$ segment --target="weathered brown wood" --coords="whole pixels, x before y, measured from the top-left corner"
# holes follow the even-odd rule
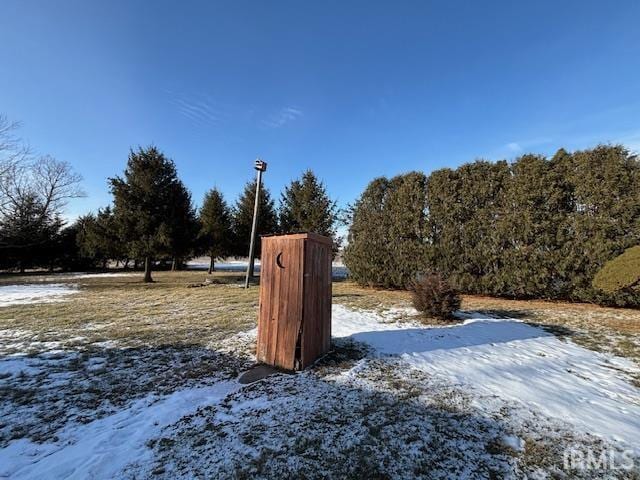
[[[271,321],[272,317],[271,312],[271,298],[273,298],[273,288],[275,279],[273,270],[267,269],[263,269],[260,276],[261,282],[259,305],[259,316],[257,342],[257,350],[256,355],[258,360],[269,364],[273,364],[273,358],[270,347],[272,343],[271,340],[272,328]],[[264,241],[262,244],[261,257],[263,263],[271,263],[271,248],[265,248],[265,244]]]
[[[331,277],[330,273],[331,253],[331,245],[324,242],[307,241],[305,243],[305,273],[304,277],[305,283],[303,331],[301,364],[303,368],[311,364],[320,356],[328,351],[330,346],[331,309]]]
[[[262,238],[260,302],[258,328],[257,357],[259,361],[288,369],[296,369],[305,368],[330,349],[331,333],[331,239],[313,233],[278,236],[266,236]]]
[[[260,237],[263,239],[282,238],[286,238],[287,240],[310,239],[319,243],[332,244],[331,238],[323,236],[319,234],[311,232],[304,233],[281,235],[264,235]]]

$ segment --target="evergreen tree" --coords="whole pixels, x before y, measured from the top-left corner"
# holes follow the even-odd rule
[[[426,236],[427,215],[426,176],[420,172],[412,172],[391,178],[389,194],[384,206],[387,215],[391,220],[388,224],[388,237],[391,266],[388,282],[394,287],[407,288],[417,275],[428,269],[426,262]]]
[[[212,189],[205,194],[204,201],[199,213],[200,230],[199,235],[200,243],[202,247],[210,257],[209,274],[213,273],[215,259],[231,254],[232,240],[233,236],[230,210],[220,191],[216,189]]]
[[[600,145],[592,149],[575,152],[571,154],[561,151],[554,157],[557,167],[563,174],[570,199],[570,213],[565,218],[562,229],[565,233],[557,268],[561,270],[568,285],[567,295],[570,299],[618,304],[614,298],[604,298],[591,285],[593,278],[606,262],[623,253],[625,249],[637,245],[640,238],[640,162],[621,145]]]
[[[329,198],[324,185],[311,170],[306,170],[300,179],[293,180],[285,189],[281,197],[279,217],[281,232],[287,233],[314,232],[332,238],[334,251],[337,252],[340,247],[335,228],[337,221],[337,210],[336,203]]]
[[[237,256],[248,256],[253,217],[256,182],[255,180],[246,184],[243,192],[237,202],[233,212],[233,229],[235,241],[235,245],[233,251]],[[256,257],[260,257],[261,247],[260,235],[276,233],[278,230],[278,222],[273,200],[272,200],[269,192],[263,184],[260,191],[259,213],[257,229],[256,248]]]
[[[123,241],[121,229],[115,216],[111,208],[107,207],[98,211],[97,215],[89,214],[79,218],[77,222],[78,233],[77,234],[77,241],[80,255],[97,263],[105,270],[109,260],[119,260],[126,257],[125,242]]]
[[[351,219],[346,246],[343,255],[343,259],[353,279],[361,284],[371,286],[385,286],[387,277],[387,266],[394,260],[388,255],[387,228],[388,219],[384,210],[384,204],[389,188],[389,182],[387,178],[382,177],[372,180],[350,210],[349,215]]]
[[[623,254],[607,262],[603,267],[596,275],[592,283],[596,289],[609,293],[616,293],[622,291],[627,291],[630,293],[636,293],[640,284],[640,246],[635,246],[626,250]]]
[[[564,280],[557,268],[559,260],[559,249],[563,242],[561,226],[570,209],[567,193],[560,174],[553,164],[541,155],[522,155],[510,167],[510,175],[505,178],[501,203],[497,211],[498,215],[495,233],[499,240],[502,253],[498,270],[495,275],[491,293],[521,298],[530,297],[561,297],[565,288]]]
[[[25,194],[7,213],[0,218],[0,251],[2,251],[2,262],[7,266],[17,266],[21,272],[30,267],[45,265],[50,266],[50,253],[57,234],[64,224],[59,216],[54,214],[45,212],[42,203],[36,195]]]
[[[114,214],[118,223],[122,228],[123,237],[126,242],[127,250],[133,257],[144,259],[145,270],[144,282],[152,282],[151,270],[153,258],[175,248],[171,236],[176,230],[175,205],[184,200],[183,187],[177,175],[175,164],[164,156],[157,148],[152,146],[145,149],[141,148],[130,152],[127,165],[123,177],[110,178],[111,191],[114,197]]]
[[[354,279],[360,283],[372,286],[399,288],[406,288],[417,274],[425,270],[426,246],[425,238],[426,222],[426,177],[417,171],[390,179],[380,178],[373,180],[351,210],[351,224],[348,236],[348,243],[344,251],[344,261]]]
[[[502,247],[497,232],[504,183],[509,174],[508,164],[503,161],[495,163],[484,161],[477,161],[462,166],[454,171],[449,169],[434,172],[429,178],[427,190],[430,240],[429,263],[433,268],[447,277],[454,287],[462,291],[472,293],[488,293],[494,288],[497,274],[501,267]]]
[[[503,162],[492,164],[478,162],[432,173],[429,179],[429,261],[464,292],[520,297],[550,297],[621,305],[638,303],[640,299],[631,301],[628,293],[608,296],[592,287],[591,282],[595,274],[603,264],[637,242],[640,237],[640,163],[621,146],[599,146],[593,149],[572,153],[560,149],[551,161],[536,155],[524,155],[508,166]]]
[[[58,267],[65,271],[75,271],[87,269],[92,266],[91,262],[81,254],[78,242],[78,235],[80,230],[80,226],[78,221],[64,228],[56,235],[51,252],[50,268]]]
[[[167,223],[169,228],[167,234],[168,240],[167,253],[171,258],[172,262],[171,271],[177,270],[184,260],[193,253],[197,247],[196,243],[199,227],[195,210],[192,204],[190,193],[180,180],[173,186],[171,195],[173,199]]]

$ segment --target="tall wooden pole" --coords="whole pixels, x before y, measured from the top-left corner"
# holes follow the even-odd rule
[[[267,163],[257,158],[255,163],[255,167],[257,171],[256,189],[255,194],[253,219],[250,242],[249,259],[245,281],[245,288],[249,288],[249,281],[253,278],[254,274],[255,243],[257,231],[257,227],[259,211],[259,206],[260,192],[263,172],[266,171]]]

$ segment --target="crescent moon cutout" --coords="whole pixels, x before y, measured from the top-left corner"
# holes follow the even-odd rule
[[[281,256],[282,258],[282,252],[281,252],[277,254],[276,260],[277,266],[280,268],[285,268],[283,264],[282,263]]]

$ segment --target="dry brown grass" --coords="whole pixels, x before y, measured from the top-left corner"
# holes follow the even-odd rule
[[[246,290],[240,287],[240,277],[223,273],[216,274],[215,279],[221,283],[195,288],[189,286],[203,281],[207,276],[204,272],[158,272],[154,274],[155,284],[143,284],[139,276],[80,279],[61,277],[46,277],[47,281],[58,283],[78,283],[81,292],[66,298],[64,302],[17,305],[0,309],[0,330],[9,329],[27,330],[33,333],[32,341],[44,342],[80,336],[85,338],[84,343],[114,340],[128,346],[173,344],[204,345],[236,332],[252,328],[255,324],[258,300],[257,288]],[[35,276],[4,278],[2,283],[29,283],[35,281]]]
[[[382,311],[395,308],[403,308],[411,306],[411,299],[409,291],[399,290],[388,290],[362,287],[352,282],[347,281],[333,282],[333,302],[341,304],[353,308]]]

